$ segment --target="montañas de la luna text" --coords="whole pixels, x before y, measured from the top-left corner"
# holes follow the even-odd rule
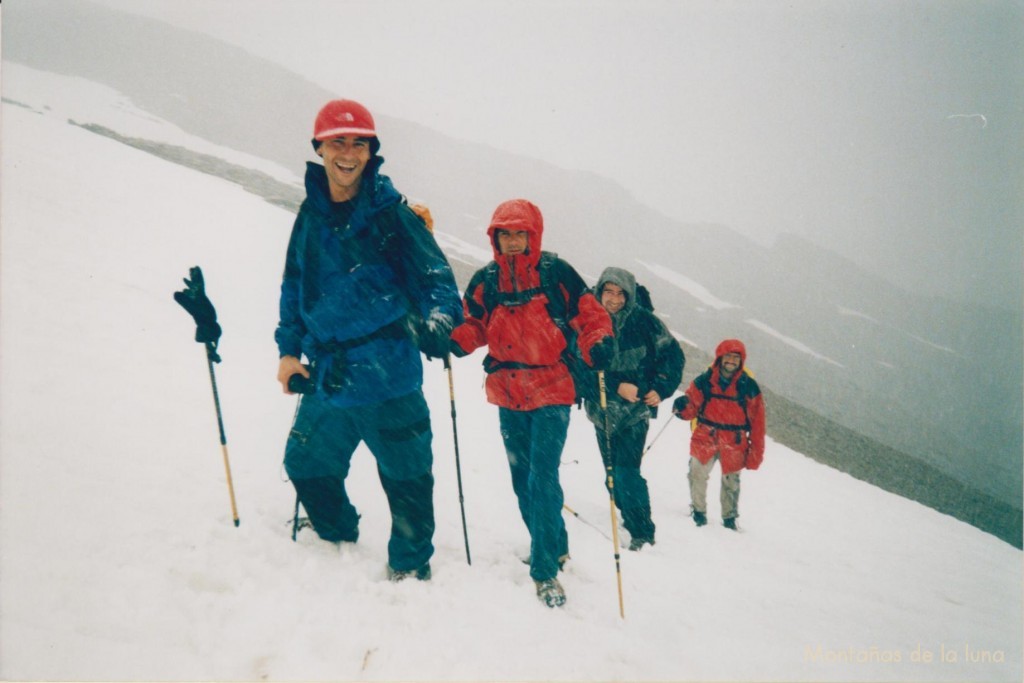
[[[986,663],[1005,663],[1006,659],[1004,650],[994,650],[975,647],[965,642],[961,647],[942,644],[936,649],[926,648],[919,644],[916,648],[908,651],[875,646],[865,647],[850,646],[844,649],[827,648],[820,644],[815,647],[807,644],[804,649],[804,661],[814,663],[837,664],[859,664],[922,663],[963,664]]]

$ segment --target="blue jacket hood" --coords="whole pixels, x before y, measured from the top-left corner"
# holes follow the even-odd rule
[[[374,216],[384,209],[401,201],[401,195],[395,188],[389,177],[378,172],[384,161],[383,157],[375,156],[367,165],[364,171],[359,191],[354,200],[354,210],[351,223],[358,233],[367,228],[370,217]],[[308,203],[314,211],[328,217],[332,210],[332,203],[326,172],[322,164],[314,162],[307,162],[305,185]]]

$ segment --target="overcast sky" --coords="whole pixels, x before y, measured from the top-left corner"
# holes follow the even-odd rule
[[[681,220],[723,223],[766,244],[781,230],[815,237],[840,252],[893,271],[906,262],[905,243],[916,240],[899,231],[933,199],[940,203],[961,180],[937,174],[935,158],[914,146],[937,137],[959,145],[958,136],[1001,149],[1021,141],[1021,2],[761,1],[756,2],[608,0],[556,2],[464,0],[345,2],[326,0],[96,0],[104,4],[207,33],[275,61],[342,96],[360,100],[374,111],[421,123],[445,133],[574,168],[591,170],[620,182],[639,199]],[[1000,202],[1004,226],[975,209],[935,232],[956,251],[972,246],[948,241],[985,225],[985,239],[1018,245],[1020,230],[1005,219],[1020,216],[1020,197],[1007,207],[1006,189],[981,179],[994,196],[972,198],[971,205]],[[983,168],[996,178],[1020,171],[1016,168]],[[999,254],[994,250],[968,255],[991,262]],[[932,271],[945,268],[952,257],[929,264]]]

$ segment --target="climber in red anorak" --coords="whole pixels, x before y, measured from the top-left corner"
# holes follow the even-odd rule
[[[759,386],[745,368],[747,354],[744,344],[740,340],[728,339],[719,344],[715,353],[716,359],[710,368],[693,380],[683,396],[676,398],[672,413],[684,420],[697,420],[690,442],[689,480],[693,518],[698,527],[707,523],[706,493],[708,479],[716,459],[720,462],[722,477],[720,498],[723,521],[726,528],[735,529],[740,489],[740,470],[745,469],[756,470],[763,460],[765,444],[765,405]]]
[[[531,535],[530,573],[542,602],[552,607],[563,605],[566,597],[556,575],[569,554],[567,534],[561,514],[563,498],[558,469],[567,431],[571,406],[576,400],[575,386],[567,365],[567,352],[574,349],[588,366],[603,370],[615,353],[610,317],[572,266],[553,254],[542,253],[543,218],[537,206],[521,198],[501,203],[494,213],[487,232],[494,254],[494,261],[478,271],[471,280],[463,300],[465,321],[452,334],[451,352],[462,357],[485,345],[489,352],[485,359],[487,401],[498,406],[501,430],[522,517]]]

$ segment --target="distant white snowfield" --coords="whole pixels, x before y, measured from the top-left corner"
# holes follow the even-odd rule
[[[619,619],[608,499],[592,428],[575,409],[561,471],[567,502],[580,516],[566,515],[572,556],[562,577],[569,603],[554,612],[539,604],[521,556],[529,544],[511,489],[494,407],[484,403],[480,354],[454,362],[463,485],[473,564],[466,562],[456,483],[447,379],[439,362],[426,363],[425,387],[434,427],[437,526],[431,583],[384,581],[388,514],[370,454],[357,451],[348,486],[362,515],[360,543],[339,548],[319,541],[310,530],[290,540],[294,493],[281,471],[282,450],[296,405],[275,383],[277,295],[291,215],[222,180],[185,169],[65,123],[68,116],[121,126],[119,133],[156,135],[161,124],[135,115],[118,119],[116,104],[82,81],[16,72],[4,62],[4,98],[24,105],[3,104],[0,257],[0,466],[0,678],[5,680],[678,681],[1020,681],[1021,671],[1022,553],[996,538],[942,514],[839,473],[769,440],[763,467],[744,474],[739,534],[720,527],[713,479],[709,526],[698,530],[688,518],[686,423],[672,422],[646,458],[658,544],[639,553],[621,552],[625,619]],[[191,320],[171,299],[191,265],[201,265],[224,331],[216,370],[242,526],[231,521],[206,362]],[[670,418],[664,405],[654,430]]]
[[[703,285],[663,265],[647,263],[637,258],[638,263],[645,267],[654,274],[688,293],[706,306],[719,310],[731,308],[739,308],[739,306],[725,301],[716,297]]]
[[[803,343],[795,339],[785,335],[764,322],[756,319],[749,319],[745,322],[779,340],[795,349],[813,357],[817,359],[840,367],[844,367],[842,364],[814,350]]]

